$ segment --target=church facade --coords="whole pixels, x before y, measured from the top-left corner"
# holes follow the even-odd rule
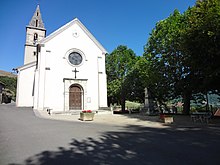
[[[95,38],[81,22],[76,18],[46,37],[46,29],[44,28],[44,24],[42,20],[39,5],[37,8],[29,24],[26,28],[26,39],[24,59],[24,65],[17,68],[18,72],[17,92],[16,105],[19,107],[30,106],[38,110],[52,109],[53,112],[58,111],[67,112],[73,110],[85,110],[83,109],[97,110],[107,106],[107,87],[105,65],[105,55],[107,52],[105,49]]]

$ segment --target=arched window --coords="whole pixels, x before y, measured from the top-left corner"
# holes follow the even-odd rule
[[[34,41],[35,43],[38,39],[38,34],[36,32],[34,35]]]

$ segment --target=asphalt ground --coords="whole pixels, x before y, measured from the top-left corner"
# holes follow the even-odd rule
[[[174,118],[174,123],[166,125],[159,121],[157,117],[128,115],[96,114],[94,121],[88,122],[79,121],[77,115],[51,115],[48,119],[48,116],[40,114],[37,117],[31,108],[17,108],[13,105],[0,105],[0,165],[14,164],[19,165],[23,164],[28,165],[77,164],[97,164],[108,165],[127,164],[131,165],[136,164],[156,165],[163,164],[186,165],[193,164],[206,165],[204,164],[220,165],[219,155],[220,151],[220,133],[219,120],[212,120],[209,124],[201,123],[192,123],[189,117],[184,117],[178,116]]]

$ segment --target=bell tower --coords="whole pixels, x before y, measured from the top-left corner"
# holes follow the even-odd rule
[[[37,60],[36,57],[36,44],[44,38],[46,37],[46,29],[44,28],[44,24],[41,17],[40,8],[38,4],[35,12],[28,26],[26,26],[26,41],[25,46],[24,61],[24,65],[35,61]]]

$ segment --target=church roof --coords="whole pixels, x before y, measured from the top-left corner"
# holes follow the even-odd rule
[[[22,66],[20,66],[16,68],[18,71],[30,68],[31,67],[36,66],[37,62],[36,64],[36,61],[35,61],[28,63]]]
[[[50,40],[55,37],[62,32],[67,29],[74,24],[78,24],[81,28],[88,36],[98,47],[103,53],[107,53],[106,49],[99,43],[96,39],[89,31],[79,20],[80,19],[76,18],[74,19],[57,30],[53,32],[53,33],[48,36],[40,41],[40,44],[43,44],[49,41]]]
[[[34,28],[41,29],[45,30],[44,24],[42,18],[41,19],[41,14],[39,5],[38,4],[35,12],[30,22],[29,23],[28,27]]]

